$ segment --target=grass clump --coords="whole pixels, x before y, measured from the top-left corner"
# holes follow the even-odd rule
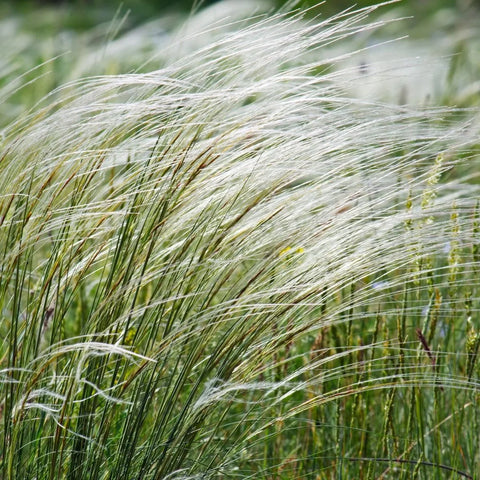
[[[366,20],[374,7],[342,14],[321,22],[304,22],[300,16],[261,16],[251,22],[214,31],[204,44],[178,55],[166,48],[160,70],[79,79],[60,88],[4,128],[0,157],[0,315],[0,477],[7,479],[366,478],[475,478],[479,452],[478,197],[475,144],[476,122],[451,108],[413,108],[358,100],[346,94],[343,71],[332,68],[340,59],[325,56],[331,45],[379,26]]]

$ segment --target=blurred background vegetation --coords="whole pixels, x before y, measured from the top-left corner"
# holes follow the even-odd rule
[[[145,59],[147,48],[154,56],[156,37],[173,30],[182,35],[181,27],[190,14],[212,6],[219,0],[0,0],[0,45],[6,53],[4,57],[15,58],[10,64],[15,66],[0,82],[0,86],[13,85],[20,74],[28,81],[35,79],[35,89],[30,89],[31,98],[27,100],[23,97],[16,102],[18,108],[38,100],[60,84],[81,76],[132,72],[135,55]],[[402,83],[404,78],[412,78],[411,69],[403,76],[396,73],[392,88],[403,92],[394,96],[394,102],[412,101],[423,103],[427,96],[423,90],[429,90],[427,103],[465,107],[480,105],[480,89],[478,80],[480,73],[479,51],[480,47],[480,0],[392,0],[369,16],[370,19],[379,18],[387,22],[380,32],[383,36],[373,39],[367,34],[356,38],[356,44],[352,48],[367,49],[373,44],[409,36],[411,44],[404,40],[391,49],[375,49],[376,58],[366,54],[363,63],[379,64],[414,55],[426,59],[430,58],[430,65],[422,61],[423,69],[416,73],[421,82],[407,87]],[[341,10],[381,4],[380,0],[224,0],[231,5],[248,8],[253,13],[258,6],[258,12],[303,10],[306,14],[324,19]],[[143,41],[137,44],[135,29],[149,23],[151,30],[147,37],[150,47]],[[158,64],[145,66],[141,61],[134,70],[138,72],[158,68]],[[392,93],[379,95],[382,101],[392,101]],[[112,59],[104,55],[107,44],[109,51],[117,50]],[[366,82],[357,80],[353,83],[361,89]],[[349,91],[350,95],[364,96],[365,92]],[[15,34],[19,40],[13,46],[11,36]],[[9,108],[10,116],[15,116],[18,112],[13,108]],[[436,68],[434,58],[440,59],[440,68]],[[128,38],[120,39],[128,32],[134,32]],[[128,67],[123,63],[127,54],[129,58]],[[426,87],[418,94],[420,84]],[[115,46],[112,40],[121,39]],[[99,52],[96,60],[92,52]],[[84,66],[89,62],[94,68]],[[392,19],[403,19],[397,22]]]
[[[132,71],[135,55],[145,58],[145,49],[154,48],[156,36],[176,29],[181,36],[181,26],[190,14],[217,4],[217,0],[0,0],[0,45],[5,53],[3,61],[10,56],[15,67],[4,76],[0,86],[14,83],[19,75],[23,75],[27,81],[35,79],[34,97],[37,101],[57,86],[76,77],[97,74],[112,74]],[[383,41],[408,37],[413,44],[404,41],[395,45],[394,49],[375,49],[378,58],[364,58],[362,62],[392,61],[401,57],[417,56],[422,58],[441,59],[442,66],[440,70],[424,64],[424,71],[416,76],[430,89],[429,102],[440,104],[471,107],[480,104],[480,89],[478,80],[480,73],[479,51],[480,47],[480,0],[399,0],[387,2],[368,18],[373,19],[376,15],[387,23],[381,30],[382,38],[371,39],[368,35],[358,36],[355,48],[362,49]],[[225,0],[231,5],[242,7],[248,5],[261,12],[270,10],[293,11],[300,8],[308,15],[325,19],[342,10],[380,4],[381,0],[244,0]],[[110,42],[150,22],[151,30],[147,37],[152,45],[137,44],[134,33],[116,45]],[[110,51],[118,49],[115,59],[108,60],[101,52],[105,52],[108,44]],[[17,103],[19,108],[35,100],[22,98]],[[136,72],[157,68],[159,65],[140,68],[140,64],[135,67]],[[92,52],[97,52],[105,61],[92,60]],[[79,64],[96,63],[94,70]],[[123,64],[126,55],[129,55],[129,68]],[[363,79],[354,83],[361,88],[364,83]],[[417,88],[418,84],[408,90],[412,95]],[[403,102],[405,94],[397,94]],[[15,109],[11,108],[11,115],[16,115]],[[397,23],[388,20],[403,19]],[[12,35],[18,39],[12,43]],[[400,85],[402,93],[406,87]],[[382,96],[382,100],[392,100]],[[405,73],[405,78],[412,76]]]
[[[20,15],[29,24],[32,31],[36,28],[44,33],[65,30],[83,31],[96,27],[102,23],[111,22],[113,18],[123,18],[122,29],[128,29],[142,24],[147,21],[167,15],[177,16],[179,20],[189,14],[218,2],[217,0],[45,0],[0,0],[0,18]],[[480,0],[393,0],[390,5],[383,6],[379,11],[379,15],[401,17],[409,17],[408,21],[402,22],[402,33],[412,37],[430,38],[460,30],[464,31],[471,26],[472,22],[480,18]],[[382,0],[298,0],[260,0],[258,6],[267,4],[272,5],[272,9],[292,11],[303,8],[307,15],[324,18],[348,8],[359,8],[381,3]],[[45,12],[50,12],[50,21],[46,17]],[[244,0],[229,0],[241,4]],[[36,15],[42,10],[42,15]]]
[[[27,10],[48,5],[54,5],[76,14],[83,13],[83,21],[87,21],[93,15],[97,16],[110,15],[117,10],[129,11],[133,21],[143,21],[153,16],[157,16],[166,12],[190,12],[207,6],[219,0],[81,0],[17,0],[4,2],[2,7],[11,10]],[[401,0],[397,2],[392,3],[391,8],[396,8],[400,6],[416,17],[421,18],[427,15],[436,14],[445,9],[459,13],[471,12],[475,8],[480,8],[480,0]],[[311,8],[313,14],[323,13],[330,14],[350,7],[354,4],[358,7],[363,7],[380,3],[380,0],[343,0],[327,1],[318,6],[321,0],[299,0],[295,2],[288,0],[272,0],[276,7],[281,8],[287,6],[287,8]]]

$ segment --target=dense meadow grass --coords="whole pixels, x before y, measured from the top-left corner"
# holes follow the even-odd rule
[[[328,19],[273,12],[258,2],[221,2],[197,13],[180,25],[169,17],[129,29],[121,14],[107,25],[79,31],[54,27],[61,11],[42,10],[20,17],[12,15],[0,21],[1,42],[14,39],[0,66],[0,478],[5,480],[290,479],[480,479],[480,319],[480,214],[478,93],[474,29],[452,30],[436,52],[420,40],[402,40],[402,24],[391,12],[379,18],[376,7],[345,11]],[[458,45],[457,52],[441,50],[442,45]],[[410,61],[399,58],[400,51],[411,54]]]

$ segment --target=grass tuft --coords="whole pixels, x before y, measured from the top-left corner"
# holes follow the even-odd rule
[[[383,22],[368,19],[377,6],[314,21],[280,14],[211,26],[198,35],[193,16],[186,40],[165,40],[160,49],[133,60],[129,71],[70,79],[59,72],[59,85],[40,101],[32,90],[29,104],[24,98],[33,84],[4,90],[22,113],[4,123],[0,157],[0,477],[7,479],[83,479],[312,478],[476,478],[479,460],[479,329],[478,234],[477,123],[470,113],[450,107],[415,107],[360,99],[351,94],[350,72],[342,62],[359,58],[355,49],[339,56],[359,35],[378,31]]]

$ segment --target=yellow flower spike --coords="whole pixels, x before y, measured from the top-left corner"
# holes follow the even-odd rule
[[[134,337],[135,337],[136,331],[136,329],[134,328],[130,328],[127,332],[124,343],[125,345],[132,346]]]

